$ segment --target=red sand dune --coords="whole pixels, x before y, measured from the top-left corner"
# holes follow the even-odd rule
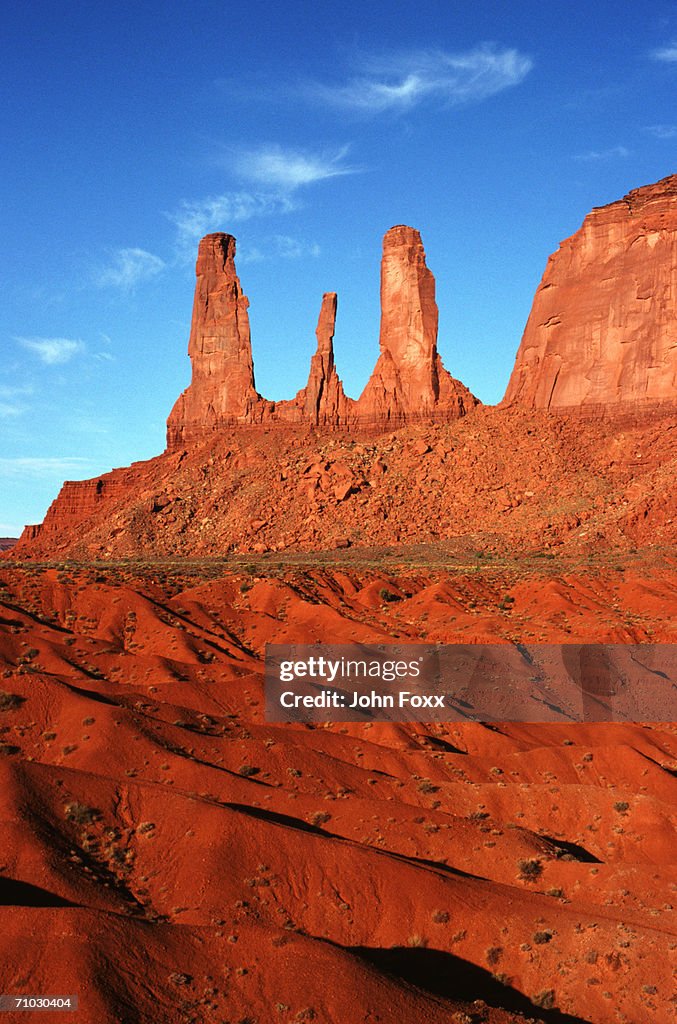
[[[319,727],[265,724],[262,711],[262,654],[265,641],[327,639],[509,639],[525,632],[544,641],[586,636],[617,641],[674,642],[675,568],[643,566],[562,572],[547,564],[537,572],[505,567],[369,569],[344,557],[342,564],[283,566],[260,560],[244,569],[204,564],[38,568],[2,565],[0,607],[3,850],[0,872],[5,928],[2,989],[79,993],[81,1009],[73,1019],[101,1022],[341,1021],[589,1021],[599,1024],[669,1020],[671,951],[674,947],[674,797],[677,731],[673,725],[348,724]],[[385,602],[384,588],[402,596]]]

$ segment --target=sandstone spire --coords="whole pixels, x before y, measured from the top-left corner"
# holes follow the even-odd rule
[[[167,431],[168,447],[173,448],[189,440],[197,439],[222,425],[252,421],[262,401],[255,388],[248,311],[248,301],[241,288],[234,262],[236,242],[233,236],[221,232],[204,236],[199,245],[196,267],[197,277],[188,350],[192,366],[192,382],[177,401],[168,419]]]
[[[444,368],[437,351],[438,312],[435,296],[435,280],[425,261],[425,254],[419,232],[411,227],[399,225],[390,229],[384,237],[381,270],[381,319],[379,359],[358,404],[358,418],[388,421],[405,421],[435,414],[460,415],[478,403],[464,386],[452,378]]]
[[[592,211],[575,235],[565,240],[549,259],[528,320],[504,400],[533,408],[561,408],[663,401],[677,399],[677,174],[635,190],[620,200]]]
[[[314,425],[338,425],[346,421],[348,402],[336,370],[334,361],[333,340],[337,307],[337,293],[324,293],[316,331],[317,349],[311,361],[308,383],[303,393],[303,419]]]
[[[335,368],[333,346],[337,301],[336,293],[324,294],[317,329],[317,348],[311,362],[308,384],[291,400],[272,402],[260,397],[255,388],[247,299],[242,291],[234,264],[235,238],[221,232],[204,236],[199,245],[196,270],[197,278],[188,351],[192,366],[192,382],[176,402],[167,422],[167,448],[171,450],[194,443],[230,427],[248,424],[292,423],[323,427],[367,426],[387,428],[410,421],[461,416],[478,403],[471,393],[445,371],[437,352],[437,311],[434,279],[426,264],[420,234],[412,228],[400,226],[391,229],[384,238],[381,280],[382,313],[379,360],[359,402],[347,397]]]

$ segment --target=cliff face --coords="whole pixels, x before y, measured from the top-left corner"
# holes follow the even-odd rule
[[[576,234],[563,242],[549,260],[530,314],[504,401],[532,408],[558,409],[571,407],[606,406],[674,400],[677,395],[677,174],[651,185],[631,191],[624,199],[591,211]]]
[[[329,428],[363,425],[376,428],[429,419],[452,419],[461,416],[478,404],[477,399],[445,370],[437,352],[437,312],[434,277],[427,267],[419,232],[401,225],[390,230],[384,238],[381,283],[382,314],[379,361],[361,397],[356,401],[346,396],[335,366],[333,344],[337,305],[336,293],[324,294],[317,329],[317,350],[312,358],[307,385],[291,401],[269,402],[258,394],[255,387],[247,304],[234,265],[235,239],[227,234],[208,235],[200,242],[196,269],[197,277],[189,346],[193,379],[174,406],[167,423],[167,449],[189,446],[228,427],[279,422]]]

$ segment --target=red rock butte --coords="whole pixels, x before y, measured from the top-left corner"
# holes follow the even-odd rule
[[[382,258],[380,353],[368,383],[358,400],[346,396],[335,366],[333,344],[338,298],[332,291],[323,295],[307,385],[291,400],[275,402],[260,396],[255,385],[247,302],[235,269],[235,238],[220,232],[200,241],[189,350],[193,378],[172,409],[167,426],[167,451],[159,457],[85,481],[65,482],[41,526],[28,526],[9,557],[52,555],[57,551],[108,557],[144,550],[159,555],[282,550],[329,550],[341,545],[406,544],[480,535],[512,551],[550,544],[594,544],[613,535],[619,545],[673,540],[675,447],[668,423],[677,413],[677,174],[594,211],[549,260],[528,321],[504,401],[497,408],[485,407],[443,367],[437,349],[438,317],[435,288],[418,231],[400,224],[385,233]]]
[[[560,244],[559,250],[550,257],[534,301],[504,400],[530,408],[558,410],[623,406],[628,404],[673,402],[677,393],[677,174],[631,192],[622,199],[592,211],[575,234]]]
[[[188,351],[192,366],[192,382],[178,399],[167,421],[167,446],[171,450],[199,441],[222,428],[276,422],[328,427],[402,425],[409,422],[456,419],[478,405],[478,400],[445,370],[437,351],[438,316],[434,278],[427,266],[419,232],[407,226],[395,226],[384,237],[381,276],[381,311],[380,352],[377,364],[359,400],[346,397],[335,367],[333,341],[337,308],[336,293],[323,295],[317,330],[317,349],[311,361],[308,383],[291,401],[269,401],[256,392],[247,302],[235,270],[235,238],[225,233],[208,234],[199,244],[196,272],[197,278]]]

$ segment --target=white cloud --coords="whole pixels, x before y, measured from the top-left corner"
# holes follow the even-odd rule
[[[579,161],[590,162],[616,158],[625,158],[630,155],[630,151],[622,145],[618,145],[604,150],[592,150],[582,153],[574,155],[574,159]]]
[[[321,252],[320,246],[315,243],[308,243],[290,236],[277,234],[262,240],[261,244],[253,247],[243,247],[239,259],[240,264],[261,262],[272,259],[295,260],[303,258],[317,258]]]
[[[70,473],[81,475],[87,471],[92,464],[88,459],[77,457],[30,457],[0,458],[0,476],[57,477],[63,477]]]
[[[406,110],[427,99],[433,99],[454,106],[481,100],[522,82],[533,66],[532,60],[514,49],[503,49],[487,44],[465,52],[448,53],[438,49],[383,57],[371,57],[363,60],[359,74],[340,86],[315,83],[309,88],[310,95],[319,100],[370,113],[378,113],[390,110]]]
[[[122,248],[116,252],[110,265],[98,273],[97,278],[98,285],[118,287],[129,290],[133,288],[142,282],[154,278],[164,270],[166,265],[162,259],[141,248]]]
[[[663,62],[672,63],[677,62],[677,43],[672,42],[669,46],[654,50],[651,54],[652,59]]]
[[[7,418],[20,415],[26,411],[27,406],[23,404],[22,400],[28,395],[32,394],[32,388],[23,386],[16,386],[0,385],[0,417]]]
[[[0,418],[7,418],[21,414],[24,411],[22,406],[0,400]]]
[[[183,201],[177,210],[167,215],[177,228],[177,245],[182,254],[194,256],[196,241],[206,234],[215,231],[228,231],[232,225],[253,218],[288,212],[294,208],[292,203],[287,196],[271,194],[259,194],[244,192],[230,192],[192,201]]]
[[[662,140],[666,140],[677,137],[677,125],[654,125],[650,126],[646,126],[644,130],[656,138]]]
[[[34,352],[45,365],[65,364],[77,354],[84,351],[85,347],[82,341],[64,338],[42,337],[16,337],[16,341],[28,350]]]
[[[320,255],[320,247],[315,243],[305,243],[295,238],[284,235],[276,235],[274,238],[277,254],[282,258],[287,259],[298,259],[308,256],[316,258]]]
[[[346,166],[343,162],[348,150],[347,146],[334,151],[314,152],[290,149],[285,149],[277,145],[265,145],[256,148],[239,152],[235,157],[235,170],[241,177],[287,192],[303,186],[338,176],[354,173],[356,169]]]

